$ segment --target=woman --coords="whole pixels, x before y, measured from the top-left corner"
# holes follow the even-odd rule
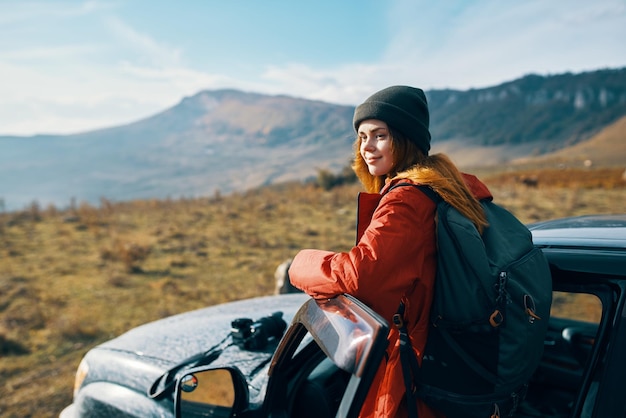
[[[340,294],[350,294],[364,302],[391,323],[401,301],[405,304],[405,317],[413,347],[420,361],[427,338],[429,310],[431,306],[436,265],[435,203],[418,188],[397,184],[406,183],[427,185],[474,222],[481,231],[487,223],[477,199],[492,197],[487,188],[473,176],[462,174],[446,156],[439,154],[430,156],[429,112],[425,95],[421,89],[405,86],[393,86],[377,92],[356,108],[353,121],[356,132],[354,170],[367,192],[359,195],[357,243],[349,252],[336,253],[310,249],[299,251],[289,269],[290,280],[294,285],[315,298],[330,298]],[[399,333],[393,326],[388,336],[389,344],[385,361],[379,369],[361,412],[361,416],[403,417],[408,415],[404,397],[405,390],[399,353]],[[442,417],[437,412],[418,401],[419,418]]]

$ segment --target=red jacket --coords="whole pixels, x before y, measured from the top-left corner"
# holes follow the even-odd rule
[[[401,300],[405,302],[405,315],[413,347],[421,361],[422,353],[426,342],[428,327],[428,316],[433,295],[433,288],[436,266],[435,220],[435,204],[419,189],[412,187],[397,187],[390,191],[390,187],[398,182],[411,182],[405,179],[388,182],[379,194],[359,193],[357,244],[348,252],[335,253],[321,250],[305,249],[296,254],[289,270],[290,280],[294,285],[315,298],[330,298],[340,294],[350,294],[364,302],[391,324]],[[399,354],[399,333],[393,326],[389,334],[386,361],[381,364],[361,412],[361,416],[374,417],[398,417],[407,416],[403,398],[405,391]],[[464,174],[465,181],[478,199],[490,198],[491,194],[483,183],[473,176]],[[419,418],[443,417],[418,401]]]

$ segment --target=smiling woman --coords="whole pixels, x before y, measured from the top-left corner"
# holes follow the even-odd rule
[[[425,94],[421,89],[408,86],[392,86],[373,94],[354,110],[353,123],[357,136],[354,145],[354,170],[367,192],[359,195],[357,235],[357,244],[347,252],[304,249],[295,256],[289,269],[292,284],[317,299],[331,298],[341,294],[349,294],[364,302],[391,324],[400,303],[406,306],[406,316],[412,347],[421,361],[426,343],[429,312],[432,301],[436,268],[435,203],[416,187],[395,187],[406,184],[427,186],[466,217],[481,231],[486,226],[486,218],[478,199],[491,199],[491,193],[476,177],[462,174],[445,155],[430,155],[429,111]],[[416,403],[405,396],[405,384],[399,350],[399,331],[395,329],[390,333],[385,362],[380,366],[361,412],[361,416],[404,416],[408,411],[421,417],[440,417],[440,413],[419,399]]]

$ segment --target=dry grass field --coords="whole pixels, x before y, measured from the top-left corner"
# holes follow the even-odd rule
[[[173,314],[227,301],[272,293],[274,289],[274,271],[280,263],[305,247],[339,250],[348,249],[354,241],[356,185],[343,186],[324,191],[313,186],[294,183],[232,195],[183,200],[157,200],[116,203],[103,200],[97,208],[86,204],[64,210],[34,206],[23,211],[0,214],[0,417],[54,417],[71,401],[74,372],[82,356],[88,349],[137,325]],[[622,179],[623,169],[522,172],[483,176],[496,199],[526,223],[581,214],[624,212],[626,207],[626,183]],[[537,184],[529,186],[519,182],[523,176],[537,176]]]

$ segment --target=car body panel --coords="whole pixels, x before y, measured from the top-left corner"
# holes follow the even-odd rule
[[[283,312],[285,320],[289,323],[297,310],[307,299],[306,295],[298,294],[268,296],[232,302],[183,313],[137,327],[122,335],[99,346],[101,349],[121,350],[134,353],[146,359],[155,359],[173,362],[177,362],[193,354],[201,352],[218,343],[227,335],[233,320],[242,317],[256,318],[279,310]]]
[[[532,224],[528,226],[532,233],[534,244],[543,249],[552,266],[559,269],[590,274],[589,278],[599,274],[620,275],[626,274],[624,266],[626,262],[626,215],[590,215],[586,216],[566,218]]]
[[[118,418],[153,417],[161,417],[170,416],[172,407],[171,402],[156,401],[145,396],[141,396],[134,390],[121,386],[118,384],[100,381],[92,383],[85,387],[79,392],[74,404],[77,406],[71,411],[76,416],[94,418],[105,418],[114,417]]]

